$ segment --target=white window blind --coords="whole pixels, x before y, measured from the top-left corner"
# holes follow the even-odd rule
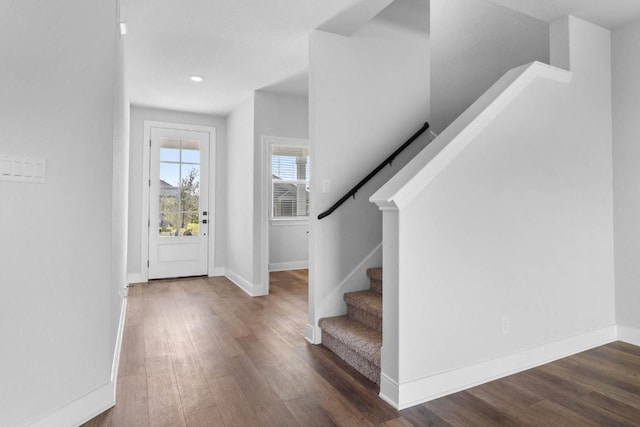
[[[279,219],[301,219],[309,216],[309,147],[286,145],[271,145],[272,192],[272,218]]]

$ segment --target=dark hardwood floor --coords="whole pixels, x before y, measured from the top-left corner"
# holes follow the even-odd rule
[[[88,422],[84,426],[305,426],[583,426],[640,426],[640,348],[617,342],[537,368],[398,412],[377,397],[378,388],[321,346],[309,345],[303,337],[307,316],[307,285],[306,270],[271,274],[271,296],[251,298],[225,278],[196,278],[137,285],[130,289],[117,388],[117,406]]]

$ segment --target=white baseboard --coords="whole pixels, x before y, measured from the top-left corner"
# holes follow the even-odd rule
[[[315,342],[315,329],[313,325],[309,324],[307,324],[305,328],[305,338],[309,343],[314,344],[320,344]]]
[[[135,283],[142,283],[147,282],[147,278],[142,275],[144,274],[140,273],[129,273],[127,276],[128,284]]]
[[[115,405],[115,387],[114,383],[110,382],[66,405],[62,408],[30,424],[29,427],[73,426],[74,427],[79,426]]]
[[[548,363],[617,340],[618,335],[616,326],[611,326],[583,334],[540,346],[517,353],[473,365],[396,385],[397,393],[393,390],[394,382],[382,375],[381,397],[397,409],[403,409],[435,399],[491,381]]]
[[[293,262],[275,263],[269,264],[269,272],[283,271],[292,270],[307,269],[309,264],[308,260],[306,261],[297,261]]]
[[[213,277],[225,276],[225,268],[223,267],[217,267],[213,269],[213,273],[208,276]]]
[[[117,377],[120,359],[123,338],[125,323],[126,316],[127,298],[123,298],[121,305],[121,311],[118,330],[114,352],[112,367],[111,377],[111,381],[114,385],[114,392],[117,385]],[[115,394],[114,396],[114,402],[115,400]]]
[[[618,335],[618,339],[623,342],[637,346],[640,346],[640,329],[617,325]]]
[[[226,277],[249,295],[253,297],[258,296],[262,296],[267,295],[267,291],[266,286],[257,284],[253,284],[238,274],[228,269],[225,269]]]
[[[383,373],[381,373],[380,390],[379,397],[386,402],[392,406],[396,409],[398,409],[399,395],[399,387],[398,383],[393,380]]]

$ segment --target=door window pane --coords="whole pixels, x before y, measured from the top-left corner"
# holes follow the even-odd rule
[[[198,212],[182,212],[182,231],[183,235],[187,236],[192,235],[194,236],[199,235],[199,216]]]
[[[160,161],[179,162],[180,160],[180,152],[181,144],[179,139],[167,138],[160,138]]]
[[[190,236],[199,235],[200,187],[200,153],[198,141],[185,140],[168,138],[163,138],[160,142],[160,169],[159,208],[160,213],[159,232],[160,236]]]
[[[175,236],[178,228],[177,229],[179,217],[178,212],[160,212],[159,233],[162,236]]]
[[[180,164],[172,163],[168,163],[160,162],[160,192],[162,195],[163,186],[167,188],[171,187],[177,189],[178,189],[180,181]]]
[[[199,166],[193,165],[183,165],[180,191],[181,203],[181,211],[192,211],[199,212],[200,181],[200,170]]]
[[[200,164],[200,151],[197,149],[183,149],[182,152],[182,162],[185,163],[191,163]]]

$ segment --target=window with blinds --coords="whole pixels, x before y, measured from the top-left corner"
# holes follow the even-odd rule
[[[306,219],[309,215],[309,148],[304,146],[278,145],[273,144],[271,147],[272,203],[272,219]]]

